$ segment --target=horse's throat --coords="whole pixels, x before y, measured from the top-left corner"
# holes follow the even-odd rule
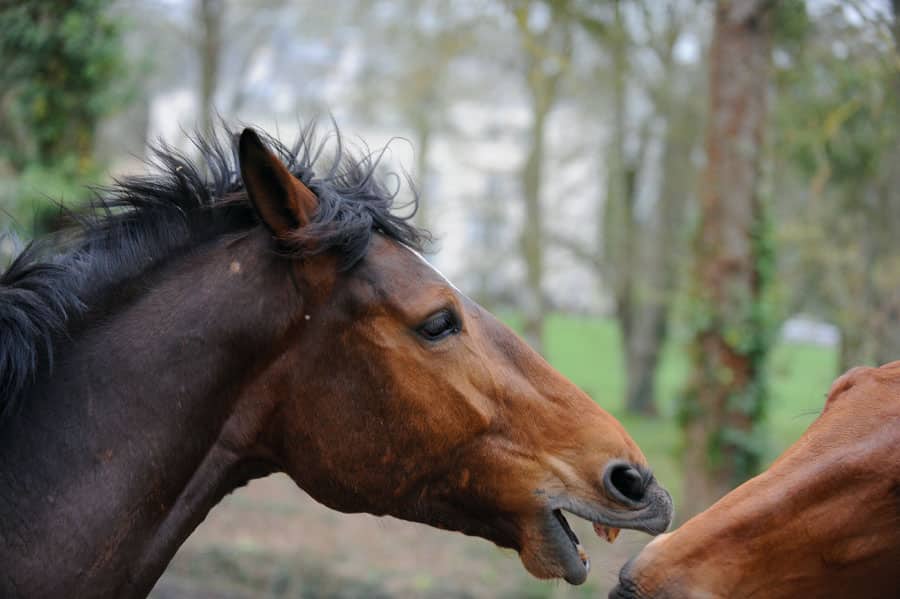
[[[217,442],[206,455],[199,467],[179,494],[174,504],[162,517],[152,536],[148,538],[136,566],[135,595],[140,596],[149,592],[183,542],[204,519],[212,508],[227,494],[250,480],[269,474],[275,470],[268,461],[244,459],[224,444]]]

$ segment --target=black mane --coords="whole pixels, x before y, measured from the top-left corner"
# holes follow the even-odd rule
[[[225,129],[228,142],[196,136],[192,141],[201,155],[197,162],[163,144],[153,149],[149,163],[157,173],[151,175],[125,178],[97,191],[94,201],[85,209],[69,213],[74,223],[64,231],[31,243],[0,276],[0,424],[11,415],[40,370],[52,367],[54,340],[68,331],[74,321],[107,291],[196,246],[225,235],[248,231],[260,222],[245,193],[237,162],[237,136]],[[331,252],[341,257],[341,268],[350,268],[365,256],[374,231],[419,250],[429,235],[409,223],[419,203],[415,193],[405,217],[392,212],[395,197],[375,174],[382,154],[365,153],[357,158],[344,150],[339,131],[334,127],[334,144],[316,141],[314,127],[305,128],[291,148],[268,136],[268,144],[295,176],[306,184],[319,198],[319,207],[310,224],[293,236],[285,250],[293,254]],[[333,145],[333,159],[320,158],[327,145]],[[320,177],[312,169],[327,162]]]

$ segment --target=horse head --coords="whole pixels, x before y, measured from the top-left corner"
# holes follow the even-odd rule
[[[243,401],[254,429],[243,434],[254,441],[253,451],[270,457],[315,499],[339,511],[385,514],[482,537],[517,551],[529,572],[541,578],[560,577],[577,584],[585,580],[590,562],[562,513],[567,512],[593,522],[598,531],[629,528],[658,534],[667,528],[672,514],[671,497],[655,481],[639,448],[615,419],[549,365],[521,339],[454,286],[411,247],[375,231],[362,259],[344,270],[339,256],[315,248],[316,213],[322,209],[314,180],[305,183],[291,174],[250,129],[240,139],[240,165],[247,191],[276,248],[307,246],[304,259],[279,258],[278,263],[298,293],[283,309],[290,312],[281,338],[271,340],[284,350],[248,389]],[[342,225],[359,216],[347,213]]]
[[[900,559],[900,402],[900,361],[877,368],[855,368],[834,381],[823,411],[802,437],[776,460],[768,470],[744,484],[670,534],[659,536],[621,570],[619,585],[609,597],[627,599],[709,597],[882,597],[896,594]]]

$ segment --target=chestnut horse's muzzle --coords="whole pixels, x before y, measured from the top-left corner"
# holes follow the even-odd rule
[[[618,584],[608,593],[608,599],[653,599],[659,596],[647,592],[633,579],[631,575],[636,557],[632,557],[620,570]]]
[[[574,495],[565,494],[555,497],[550,501],[546,539],[549,545],[547,556],[554,556],[565,572],[562,577],[572,584],[579,584],[586,579],[591,562],[565,518],[563,511],[592,522],[596,533],[612,542],[620,529],[638,530],[654,535],[664,532],[671,523],[674,511],[671,495],[659,485],[648,469],[621,461],[614,461],[606,467],[602,483],[606,493],[619,507],[602,506],[592,501],[586,501]]]
[[[671,523],[674,513],[673,502],[670,493],[658,483],[649,469],[620,460],[614,460],[606,466],[602,480],[603,490],[618,508],[594,506],[574,498],[565,496],[558,498],[553,507],[567,511],[575,515],[601,525],[612,528],[636,530],[656,535],[666,531]]]

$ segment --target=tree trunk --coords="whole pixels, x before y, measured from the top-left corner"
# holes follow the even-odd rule
[[[197,9],[197,16],[200,25],[201,37],[199,52],[201,65],[201,84],[199,105],[201,132],[208,137],[212,137],[215,130],[215,94],[217,89],[222,42],[222,27],[224,7],[224,0],[200,0]]]
[[[865,342],[866,330],[861,323],[847,326],[839,326],[840,336],[838,363],[838,375],[856,366],[865,365],[871,365],[866,354],[866,344]]]
[[[640,229],[641,244],[635,250],[638,257],[638,266],[628,276],[633,279],[629,286],[634,290],[631,294],[629,336],[625,339],[627,380],[625,408],[628,412],[650,416],[658,414],[655,379],[661,354],[668,335],[670,310],[676,294],[679,250],[683,246],[680,237],[685,221],[685,207],[691,180],[690,148],[693,144],[692,135],[681,130],[676,121],[679,115],[670,113],[664,145],[660,195],[657,208]]]
[[[694,332],[691,346],[692,372],[683,407],[685,442],[685,510],[689,515],[705,508],[758,468],[759,456],[753,437],[761,414],[766,387],[762,372],[769,341],[760,304],[768,269],[764,263],[768,237],[762,203],[757,191],[762,155],[772,31],[766,3],[749,0],[721,0],[716,4],[715,29],[710,55],[709,119],[705,141],[707,161],[701,196],[701,217],[695,243],[693,286]]]
[[[429,209],[430,203],[433,199],[429,191],[429,167],[428,162],[432,136],[431,126],[427,118],[418,119],[416,134],[417,138],[416,153],[416,174],[418,181],[418,189],[420,193],[418,208],[414,220],[416,226],[426,230],[430,229]]]
[[[894,51],[891,63],[893,71],[888,84],[890,96],[894,98],[887,111],[887,128],[893,132],[893,138],[883,160],[883,179],[878,191],[878,208],[871,222],[877,234],[878,270],[876,277],[878,307],[872,320],[872,334],[876,344],[875,357],[877,363],[881,364],[900,359],[900,289],[897,284],[900,279],[900,252],[898,248],[900,237],[900,152],[900,97],[900,65],[900,0],[892,0],[892,34],[894,42]]]
[[[667,334],[668,308],[664,300],[645,303],[641,306],[630,335],[625,344],[626,352],[626,409],[631,413],[653,416],[657,416],[655,377],[662,347]]]
[[[520,241],[522,253],[525,260],[528,296],[523,305],[524,311],[523,334],[531,346],[540,353],[543,349],[543,332],[546,309],[545,300],[542,288],[543,280],[543,233],[540,194],[544,153],[544,130],[548,108],[536,98],[533,109],[533,120],[529,133],[528,153],[521,175],[522,186],[525,203],[525,220]]]
[[[894,281],[894,285],[883,283],[886,288],[882,289],[881,300],[878,311],[873,319],[876,324],[874,335],[876,345],[874,365],[879,365],[894,361],[900,360],[900,291],[896,286],[896,281],[900,281],[900,259],[895,255],[886,255],[882,267],[884,278],[890,277]],[[897,237],[893,237],[892,243],[895,247]],[[894,235],[900,235],[899,229]],[[895,200],[900,202],[900,196]]]
[[[877,191],[872,183],[856,184],[844,190],[845,195],[839,205],[860,205],[859,218],[851,220],[851,226],[844,230],[833,221],[828,234],[852,250],[853,259],[838,276],[847,277],[849,290],[837,296],[834,319],[840,334],[837,376],[856,366],[876,366],[879,334],[877,324],[879,317],[878,289],[875,275],[879,261],[883,259],[880,255],[878,230],[881,225],[878,220]],[[839,211],[829,217],[836,220],[846,219],[845,214]]]
[[[670,44],[658,54],[663,67],[662,75],[648,90],[655,107],[653,119],[665,118],[665,131],[663,135],[659,192],[654,206],[646,215],[635,215],[636,191],[629,175],[642,167],[643,152],[639,152],[637,163],[620,175],[621,182],[610,187],[611,193],[617,188],[624,189],[622,213],[625,219],[615,230],[609,229],[606,235],[618,235],[622,266],[619,283],[620,328],[622,332],[627,378],[625,405],[627,411],[651,416],[657,414],[656,391],[656,376],[662,349],[668,335],[670,310],[676,294],[684,247],[683,233],[686,225],[689,200],[693,195],[694,169],[691,159],[698,137],[698,116],[692,97],[687,97],[678,79],[686,74],[677,70],[674,49],[678,25],[672,24],[666,36]],[[621,125],[626,119],[624,80],[615,82],[616,141],[614,154],[620,157],[624,155],[624,137]],[[617,69],[628,69],[626,58],[622,50],[623,40],[618,40],[613,59]],[[616,27],[623,26],[619,15]]]
[[[527,341],[539,352],[543,351],[544,322],[547,309],[543,288],[544,260],[544,232],[541,193],[545,152],[545,126],[555,102],[561,77],[571,57],[572,43],[570,24],[566,19],[554,14],[551,22],[540,32],[533,31],[529,22],[530,4],[522,4],[515,9],[514,13],[526,51],[525,77],[531,103],[532,120],[528,135],[528,151],[520,176],[525,207],[525,220],[520,238],[520,250],[525,262],[527,294],[523,300],[523,333]]]
[[[641,365],[631,363],[634,358],[641,362],[640,351],[633,343],[633,327],[634,313],[633,290],[634,186],[629,186],[625,148],[625,129],[628,117],[626,106],[626,84],[629,66],[627,52],[627,34],[621,12],[620,2],[615,0],[613,4],[614,18],[613,27],[610,33],[610,45],[612,61],[612,95],[611,136],[604,159],[606,174],[606,187],[602,205],[603,215],[598,228],[599,246],[603,248],[604,277],[613,295],[616,320],[620,335],[628,374],[625,405],[628,411],[643,411],[640,407],[632,405],[633,395],[642,393],[633,388],[633,383],[641,384],[641,379],[647,379],[641,371]]]

